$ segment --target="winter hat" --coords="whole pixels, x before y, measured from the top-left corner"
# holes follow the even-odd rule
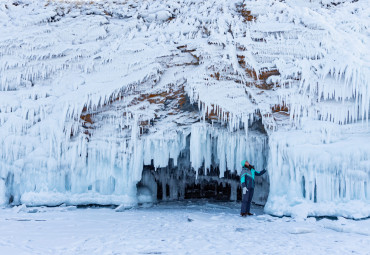
[[[246,166],[245,165],[245,161],[246,162],[248,161],[244,160],[241,162],[242,167]]]

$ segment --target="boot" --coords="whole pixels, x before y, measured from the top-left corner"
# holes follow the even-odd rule
[[[254,214],[249,212],[245,214],[249,215],[248,216],[254,215]]]
[[[245,217],[249,214],[246,213],[242,213],[240,215],[243,217]]]

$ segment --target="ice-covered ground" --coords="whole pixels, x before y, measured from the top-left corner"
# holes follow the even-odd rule
[[[53,208],[37,207],[31,208],[17,207],[0,210],[0,254],[131,254],[341,254],[370,254],[370,219],[355,221],[341,218],[337,220],[308,218],[304,220],[298,220],[287,217],[279,218],[263,214],[261,208],[251,208],[258,215],[247,218],[239,217],[239,203],[221,203],[203,201],[161,203],[149,208],[139,208],[118,212],[110,208],[95,208],[57,207]]]

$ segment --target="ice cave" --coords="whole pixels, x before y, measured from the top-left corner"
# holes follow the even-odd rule
[[[241,192],[239,177],[242,159],[250,161],[259,169],[267,169],[268,174],[258,178],[254,203],[264,206],[265,213],[278,216],[340,216],[357,219],[370,217],[370,66],[369,9],[363,1],[343,1],[331,8],[330,1],[311,0],[302,6],[284,1],[221,1],[217,0],[197,1],[192,0],[170,1],[97,1],[87,5],[69,1],[41,1],[22,0],[0,2],[0,205],[9,206],[24,204],[28,206],[89,205],[120,205],[127,207],[166,200],[198,199],[240,200]]]

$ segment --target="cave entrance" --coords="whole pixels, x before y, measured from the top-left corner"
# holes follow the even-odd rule
[[[223,178],[219,178],[219,172],[217,167],[205,173],[199,170],[197,178],[194,170],[189,168],[184,168],[180,161],[176,167],[174,167],[171,161],[168,167],[155,169],[153,165],[144,166],[141,180],[138,184],[138,189],[144,187],[150,190],[154,201],[165,201],[191,199],[206,199],[224,201],[239,201],[242,199],[242,195],[239,175],[234,171],[226,171]],[[269,191],[269,183],[268,176],[267,174],[261,177],[256,177],[256,185],[253,200],[254,204],[263,205],[266,203]]]
[[[143,165],[142,180],[138,183],[138,188],[145,187],[149,189],[152,195],[154,201],[163,201],[183,199],[207,199],[227,201],[236,201],[242,199],[242,194],[240,182],[240,177],[234,169],[225,171],[224,177],[220,178],[220,170],[217,164],[212,163],[210,167],[205,169],[204,165],[198,169],[198,173],[192,168],[190,158],[190,134],[186,142],[187,144],[184,150],[183,149],[177,159],[176,166],[173,159],[169,159],[168,166],[155,169],[153,159],[150,165]],[[268,173],[260,177],[256,177],[255,182],[255,188],[253,202],[260,205],[264,205],[267,200],[269,192],[269,182]],[[265,143],[255,140],[256,148],[263,148],[262,151],[254,153],[253,158],[259,160],[259,165],[266,166],[267,158],[267,139]],[[261,125],[256,122],[251,129],[263,134]]]

